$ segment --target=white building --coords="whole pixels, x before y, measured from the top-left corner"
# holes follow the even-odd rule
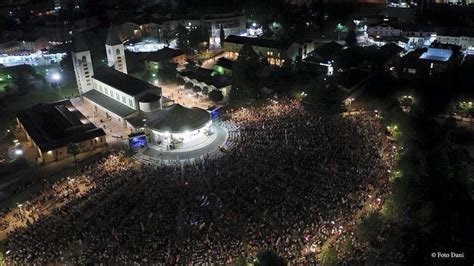
[[[127,74],[127,69],[124,46],[117,33],[112,27],[110,30],[105,44],[107,57],[109,67],[113,67],[117,70]]]
[[[473,47],[474,47],[474,37],[470,36],[449,36],[446,35],[442,36],[436,36],[436,41],[437,41],[444,44],[451,44],[461,46],[461,48],[466,49]]]
[[[115,119],[123,124],[123,126],[132,128],[135,127],[126,120],[141,113],[149,113],[162,108],[161,88],[155,86],[127,74],[127,69],[123,45],[118,38],[117,34],[111,29],[107,38],[106,47],[107,55],[110,67],[98,69],[94,73],[91,61],[90,51],[87,47],[84,40],[80,35],[76,34],[74,41],[74,50],[72,54],[78,87],[83,99],[95,108],[95,112],[104,114],[108,118]]]
[[[93,88],[92,85],[92,77],[94,74],[91,57],[90,51],[86,44],[84,38],[79,32],[74,35],[73,42],[73,50],[71,54],[78,88],[81,95],[89,91]]]
[[[441,4],[446,4],[463,5],[469,5],[474,4],[474,0],[437,0],[434,2]]]
[[[382,23],[380,24],[369,26],[367,28],[367,32],[369,36],[374,37],[380,38],[389,37],[399,37],[401,34],[401,30],[394,27],[386,23]]]
[[[243,14],[237,13],[230,13],[226,14],[219,14],[207,15],[203,17],[204,22],[204,26],[208,27],[210,31],[210,44],[221,44],[220,35],[220,27],[222,26],[225,36],[234,35],[238,36],[246,33],[246,24],[247,18]]]

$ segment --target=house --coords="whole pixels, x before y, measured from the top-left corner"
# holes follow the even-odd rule
[[[176,64],[179,66],[183,66],[186,62],[186,57],[185,53],[179,50],[170,48],[169,47],[165,47],[155,52],[145,53],[143,57],[148,70],[154,69],[158,69],[160,64],[164,62],[171,62]]]
[[[257,54],[263,58],[267,59],[269,64],[278,66],[282,66],[285,60],[295,61],[300,54],[301,48],[301,44],[285,42],[280,40],[257,38],[245,37],[241,36],[229,35],[224,41],[223,47],[225,52],[225,57],[229,59],[234,60],[238,58],[239,53],[242,48],[244,44],[249,43]]]
[[[48,49],[50,46],[49,41],[46,37],[42,37],[34,35],[27,35],[20,38],[19,41],[21,44],[24,50],[32,52],[38,52],[44,49]]]
[[[401,30],[387,23],[383,22],[383,23],[373,25],[369,25],[367,29],[367,32],[369,36],[377,38],[394,37],[400,37],[401,33]]]
[[[440,43],[446,44],[450,44],[459,46],[464,49],[473,48],[474,46],[474,35],[470,35],[462,34],[458,35],[454,34],[449,34],[451,35],[442,35],[436,36],[436,41]]]
[[[150,113],[161,110],[166,97],[161,97],[161,88],[152,85],[147,82],[132,76],[128,74],[124,46],[115,30],[111,29],[109,33],[105,44],[108,66],[94,70],[92,63],[90,50],[87,45],[83,36],[79,33],[75,34],[73,43],[74,49],[71,53],[78,87],[80,93],[86,103],[90,104],[96,113],[101,113],[109,119],[113,119],[122,124],[124,128],[128,128],[133,129],[134,125],[130,123],[128,119],[142,113]]]
[[[80,112],[75,108],[69,100],[63,100],[58,102],[37,104],[29,109],[21,111],[17,114],[17,122],[19,127],[26,136],[27,141],[23,145],[28,148],[33,148],[35,156],[35,162],[38,164],[48,163],[61,160],[71,156],[68,152],[68,145],[72,143],[77,145],[80,153],[91,151],[106,145],[105,133],[102,128],[98,128],[92,123]]]
[[[456,64],[459,52],[459,47],[447,47],[433,46],[431,47],[422,49],[418,49],[407,54],[400,58],[398,66],[398,70],[401,75],[406,78],[421,77],[426,77],[450,71],[455,64]]]

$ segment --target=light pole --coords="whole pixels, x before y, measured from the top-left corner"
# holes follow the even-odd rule
[[[57,86],[58,92],[59,95],[59,88],[60,90],[59,84],[59,80],[60,82],[61,77],[59,73],[54,73],[52,76],[53,81],[55,81]]]

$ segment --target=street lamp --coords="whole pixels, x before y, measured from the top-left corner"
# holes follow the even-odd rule
[[[53,74],[52,75],[52,80],[56,82],[57,87],[58,91],[58,95],[59,93],[59,88],[60,90],[59,84],[60,78],[61,80],[61,75],[59,73],[55,73]]]
[[[60,77],[59,73],[55,73],[52,75],[52,79],[55,81],[59,81],[61,77]]]
[[[352,97],[347,99],[348,103],[348,108],[350,112],[352,108],[352,102],[356,99]]]

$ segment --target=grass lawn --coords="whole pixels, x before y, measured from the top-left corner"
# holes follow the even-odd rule
[[[34,105],[42,102],[46,102],[57,101],[77,94],[77,91],[74,86],[62,87],[59,89],[50,87],[46,84],[40,84],[45,82],[38,81],[40,82],[34,82],[35,88],[23,95],[15,96],[0,100],[3,107],[8,112],[14,112],[28,108]]]
[[[73,96],[78,94],[74,73],[66,69],[62,69],[60,65],[56,64],[57,65],[42,66],[38,66],[34,68],[39,77],[33,80],[28,81],[29,85],[27,91],[20,93],[20,94],[0,99],[0,103],[3,109],[8,113],[17,111],[28,108],[38,103],[56,101]],[[60,73],[61,78],[58,84],[52,81],[50,77],[53,73]]]

